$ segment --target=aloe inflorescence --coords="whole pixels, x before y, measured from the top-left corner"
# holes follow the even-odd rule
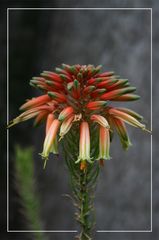
[[[82,227],[80,239],[90,239],[90,229],[92,228],[90,216],[90,212],[92,208],[92,198],[89,197],[91,189],[93,189],[95,184],[99,169],[98,161],[102,165],[104,165],[104,160],[110,160],[110,143],[113,137],[114,129],[119,136],[122,145],[124,149],[128,149],[131,144],[126,127],[125,123],[129,124],[140,129],[148,131],[142,122],[143,117],[134,111],[123,107],[114,107],[114,102],[136,101],[141,97],[135,94],[136,88],[131,86],[127,79],[122,79],[112,71],[101,72],[101,65],[96,67],[92,65],[71,65],[62,64],[62,68],[56,68],[55,72],[49,71],[45,71],[41,73],[40,77],[33,77],[29,85],[41,89],[43,94],[28,101],[20,107],[21,114],[10,122],[9,127],[35,117],[34,126],[44,121],[46,122],[46,134],[41,155],[44,160],[44,168],[49,157],[50,153],[58,154],[58,146],[62,141],[63,150],[68,168],[71,174],[73,191],[77,205],[79,210],[76,216]]]

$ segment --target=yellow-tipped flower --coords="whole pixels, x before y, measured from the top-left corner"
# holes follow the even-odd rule
[[[59,141],[63,138],[65,134],[67,134],[70,129],[72,126],[73,121],[75,117],[75,115],[73,115],[71,116],[62,122],[60,129],[60,133],[59,134],[60,138]]]
[[[56,138],[58,130],[60,126],[60,121],[57,119],[53,120],[53,121],[49,129],[45,138],[43,148],[43,152],[41,154],[42,157],[47,160],[50,152],[52,151],[52,147],[54,143],[55,140],[56,142]]]
[[[110,150],[110,140],[109,129],[106,128],[102,126],[100,126],[99,131],[99,155],[97,160],[109,160],[110,158],[109,152]]]
[[[52,124],[55,119],[54,113],[53,115],[52,113],[48,115],[46,123],[46,136]],[[53,139],[52,145],[50,149],[50,153],[51,152],[54,154],[58,154],[58,149],[57,134],[54,140]]]
[[[85,121],[83,121],[80,126],[80,134],[79,151],[79,156],[77,161],[75,162],[77,163],[81,161],[86,161],[91,162],[90,153],[90,137],[89,126],[87,122]]]

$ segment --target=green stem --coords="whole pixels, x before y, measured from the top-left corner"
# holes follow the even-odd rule
[[[80,233],[76,238],[76,239],[81,240],[90,240],[92,239],[92,235],[93,229],[95,225],[94,208],[94,193],[96,185],[98,175],[99,171],[99,166],[98,162],[94,160],[94,162],[92,163],[87,163],[87,168],[84,170],[80,170],[80,163],[75,163],[77,158],[78,152],[78,148],[79,136],[76,131],[72,132],[74,131],[68,133],[65,137],[65,141],[63,141],[63,150],[65,158],[66,165],[67,165],[70,176],[70,181],[72,189],[74,206],[76,207],[76,211],[75,216],[77,221],[80,225]],[[95,140],[94,143],[96,143]]]
[[[80,225],[80,233],[77,237],[78,240],[91,240],[92,238],[92,234],[95,223],[94,214],[93,216],[94,210],[94,192],[96,184],[96,180],[98,175],[98,171],[99,171],[98,165],[94,164],[94,166],[88,166],[88,168],[84,171],[80,171],[79,174],[78,184],[74,182],[76,191],[73,191],[74,193],[75,198],[76,202],[75,206],[77,207],[76,219]]]
[[[87,175],[87,168],[86,170],[81,172],[80,177],[80,192],[81,198],[79,204],[79,219],[81,227],[81,232],[79,236],[79,239],[82,240],[90,240],[91,238],[91,228],[89,220],[91,212],[90,199],[88,188]]]

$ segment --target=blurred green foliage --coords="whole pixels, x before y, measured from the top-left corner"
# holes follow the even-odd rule
[[[29,225],[29,228],[34,231],[38,230],[42,230],[40,215],[40,205],[38,195],[36,189],[34,173],[33,151],[33,148],[27,148],[23,149],[18,144],[15,148],[15,168],[16,184],[18,188],[19,193],[21,197],[22,204],[24,208],[24,213]],[[42,232],[34,232],[34,234],[35,238],[33,239],[40,240],[45,239]]]

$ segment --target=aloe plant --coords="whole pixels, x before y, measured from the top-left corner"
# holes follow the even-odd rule
[[[19,108],[24,112],[10,122],[9,127],[21,122],[35,117],[34,126],[44,121],[46,122],[46,134],[41,155],[44,160],[44,169],[51,152],[58,155],[58,144],[62,143],[64,156],[69,172],[71,180],[75,206],[77,207],[76,218],[81,227],[81,232],[77,238],[83,240],[92,239],[92,231],[95,221],[93,214],[94,209],[93,204],[94,192],[100,167],[104,166],[104,161],[110,159],[110,143],[113,138],[113,134],[115,129],[119,137],[122,145],[124,149],[128,149],[131,144],[125,124],[126,123],[143,130],[148,131],[142,122],[143,117],[134,111],[123,107],[115,107],[111,105],[112,103],[138,100],[139,96],[135,94],[136,88],[131,86],[127,79],[122,79],[113,72],[108,71],[101,73],[101,65],[95,67],[92,65],[81,65],[77,64],[72,66],[63,64],[61,68],[56,68],[55,72],[49,71],[42,72],[40,77],[33,77],[29,85],[41,89],[43,94],[28,101]]]

